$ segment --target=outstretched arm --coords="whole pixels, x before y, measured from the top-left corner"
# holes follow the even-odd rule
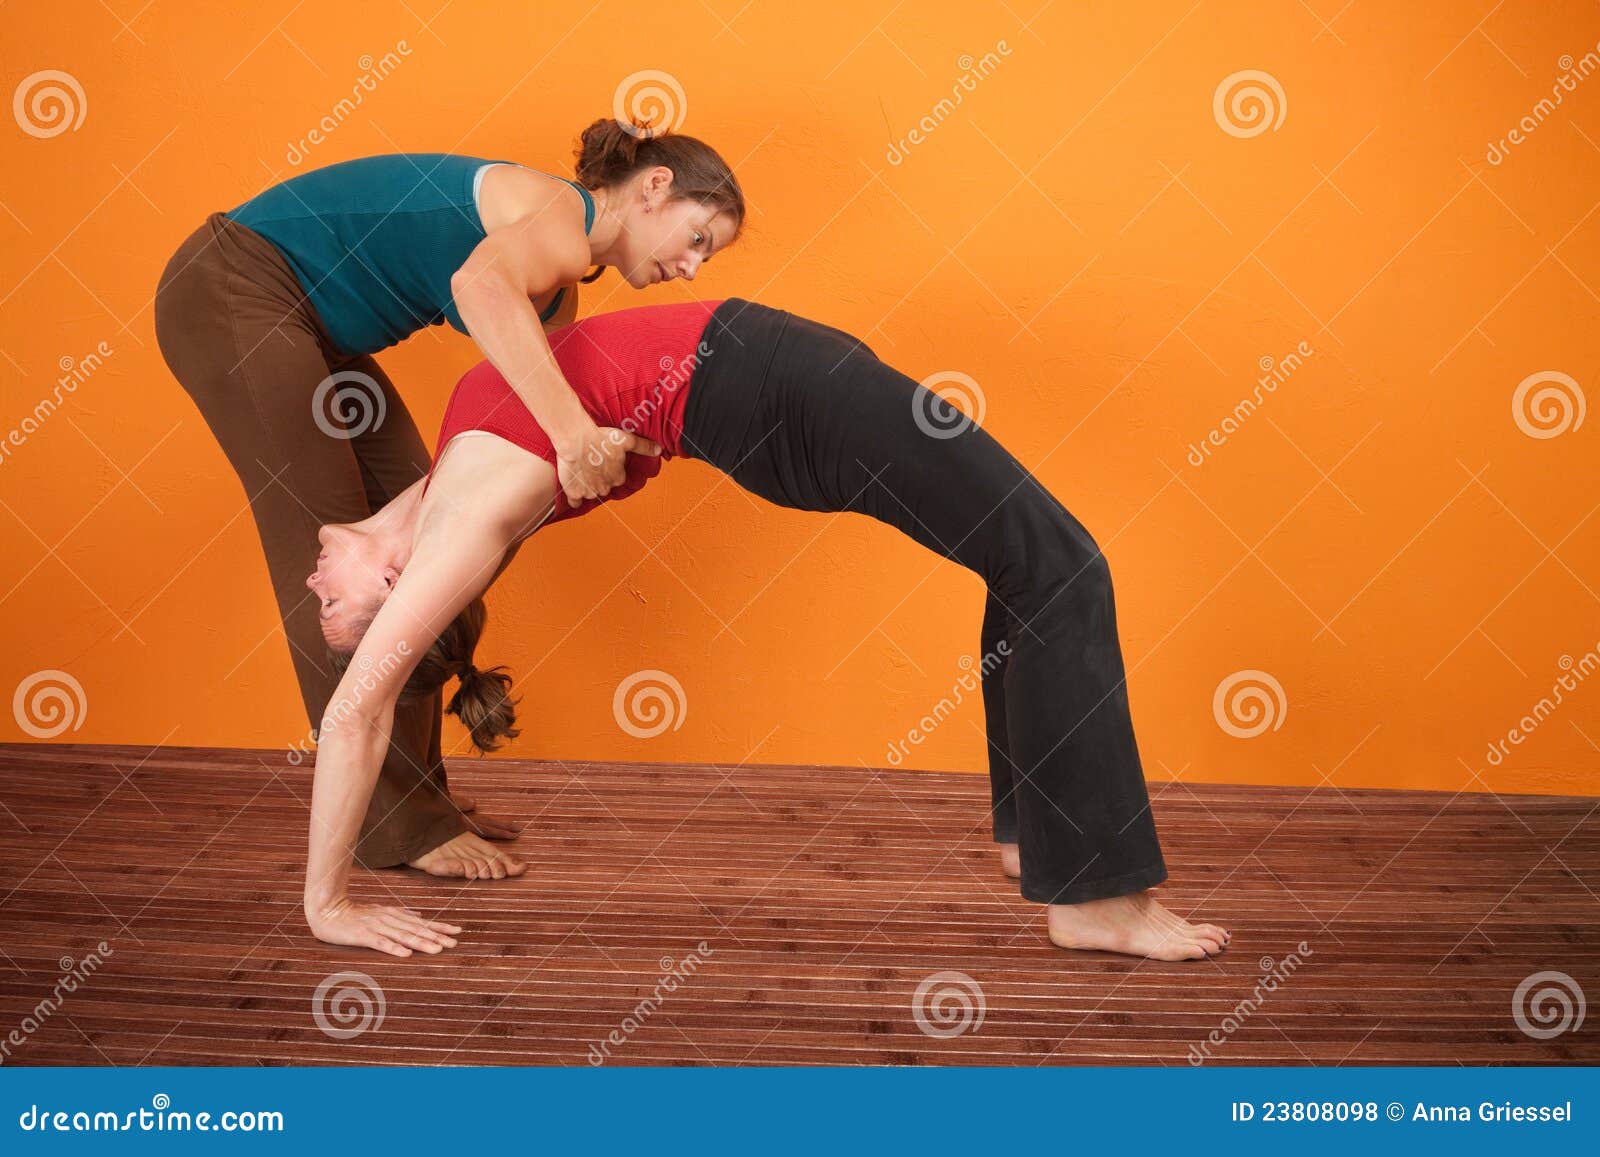
[[[413,669],[441,632],[486,587],[504,555],[511,536],[499,517],[472,519],[452,510],[449,517],[424,515],[410,561],[366,633],[325,711],[320,729],[313,787],[304,910],[313,934],[326,942],[373,948],[403,957],[415,950],[433,953],[454,945],[455,926],[427,919],[404,907],[361,903],[351,899],[348,890],[353,852],[390,737],[396,701]]]

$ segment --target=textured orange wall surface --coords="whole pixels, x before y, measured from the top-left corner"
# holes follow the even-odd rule
[[[399,4],[18,3],[7,5],[0,245],[0,677],[0,739],[291,747],[307,732],[244,491],[155,348],[151,294],[166,258],[203,218],[307,167],[382,151],[460,151],[564,170],[575,134],[656,70],[669,75],[681,124],[734,162],[753,207],[747,237],[693,283],[634,293],[611,275],[584,295],[584,314],[684,297],[748,296],[855,332],[911,377],[942,379],[1094,534],[1110,557],[1139,743],[1150,779],[1600,794],[1600,533],[1596,418],[1583,412],[1600,383],[1600,8],[1580,0],[1557,3],[936,3],[699,4]],[[886,765],[982,771],[982,706],[960,683],[978,652],[982,583],[869,520],[777,511],[705,467],[678,460],[636,498],[537,536],[494,591],[481,662],[507,662],[522,680],[524,735],[506,754],[557,758]],[[430,440],[455,378],[479,358],[469,338],[441,328],[379,355]],[[614,693],[640,671],[664,672],[672,724],[647,738],[619,725]],[[948,718],[923,720],[958,690],[964,700]],[[465,752],[464,732],[448,720],[447,750]]]

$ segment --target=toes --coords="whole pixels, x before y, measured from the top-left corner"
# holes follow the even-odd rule
[[[1198,942],[1190,940],[1173,940],[1157,953],[1151,953],[1154,958],[1171,961],[1198,960],[1207,958],[1209,954],[1204,946]]]

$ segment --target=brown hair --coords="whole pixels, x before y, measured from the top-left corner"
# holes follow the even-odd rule
[[[673,174],[668,201],[693,200],[716,212],[727,212],[736,225],[732,240],[738,240],[747,214],[743,193],[730,167],[716,151],[696,137],[651,129],[649,123],[635,120],[627,127],[614,118],[602,118],[584,128],[575,152],[575,176],[588,189],[611,188],[626,182],[638,172],[660,165],[669,168]],[[586,283],[595,280],[605,268],[600,267],[582,279]]]
[[[516,738],[521,732],[514,725],[516,700],[509,699],[513,679],[503,665],[481,671],[473,665],[472,657],[487,620],[487,610],[481,596],[467,605],[434,641],[413,670],[398,698],[401,703],[429,696],[452,677],[459,677],[460,685],[444,711],[457,717],[470,732],[472,743],[481,753],[499,749],[501,738]],[[328,648],[331,664],[341,675],[346,671],[354,654]],[[381,600],[354,626],[357,637],[364,635],[381,604]]]

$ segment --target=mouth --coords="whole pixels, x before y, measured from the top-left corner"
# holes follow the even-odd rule
[[[657,281],[664,282],[671,279],[667,275],[665,269],[658,260],[655,263],[657,271]]]

